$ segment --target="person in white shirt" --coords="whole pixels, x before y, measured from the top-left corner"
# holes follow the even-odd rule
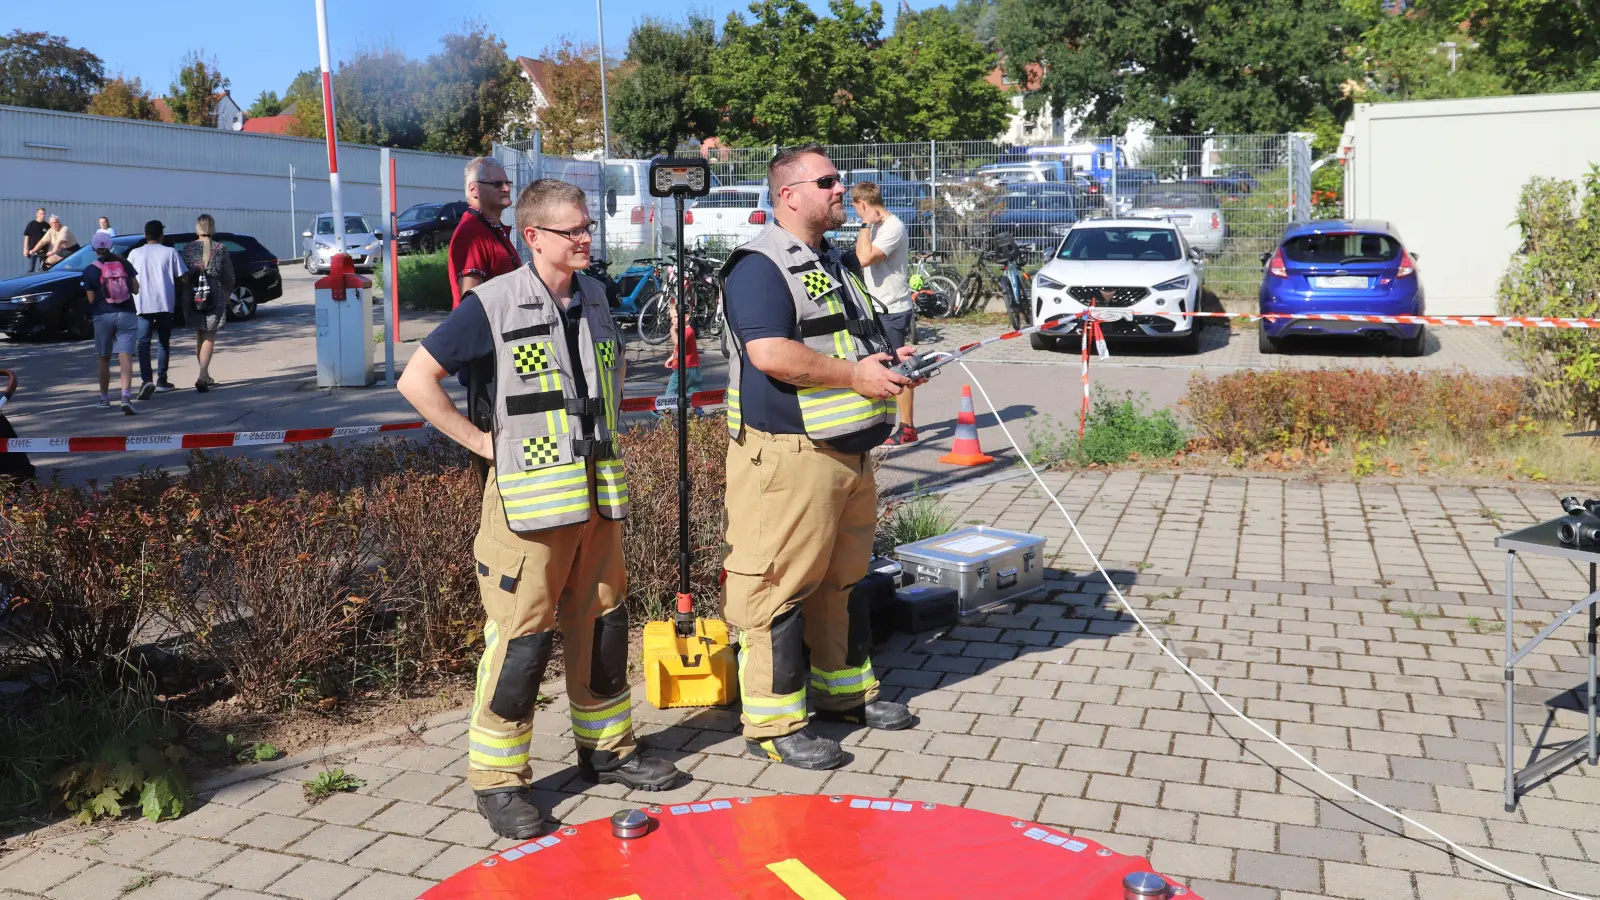
[[[140,400],[148,400],[155,392],[166,393],[176,389],[168,380],[171,335],[177,298],[177,281],[188,270],[179,252],[163,244],[164,224],[153,219],[144,226],[145,243],[129,251],[128,259],[140,274],[140,289],[135,296],[138,325],[137,347],[142,383],[138,396]],[[151,349],[152,337],[157,341],[155,375],[152,379]]]
[[[856,237],[855,253],[866,277],[867,287],[893,356],[902,346],[914,346],[914,310],[909,283],[908,236],[903,222],[885,208],[879,187],[873,182],[861,182],[851,187],[851,200],[863,224]],[[914,444],[918,439],[913,416],[913,389],[907,386],[896,397],[898,428],[885,441],[885,446]]]
[[[112,237],[116,237],[116,230],[111,226],[108,217],[101,216],[98,220],[97,233],[103,232]]]

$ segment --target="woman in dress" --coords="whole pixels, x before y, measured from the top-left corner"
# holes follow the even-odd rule
[[[214,351],[216,336],[225,323],[229,299],[235,287],[235,276],[230,256],[225,246],[213,238],[216,223],[210,214],[201,214],[196,221],[196,239],[184,246],[183,257],[188,267],[191,292],[186,313],[196,329],[199,372],[195,386],[197,391],[205,392],[218,382],[209,375],[209,367]]]

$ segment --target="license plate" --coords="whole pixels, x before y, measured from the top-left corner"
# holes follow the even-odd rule
[[[1369,287],[1369,278],[1364,276],[1322,276],[1311,278],[1312,287],[1331,289],[1364,289]]]

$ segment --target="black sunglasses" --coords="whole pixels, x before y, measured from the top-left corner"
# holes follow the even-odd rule
[[[785,187],[790,187],[802,184],[814,184],[819,188],[823,190],[831,190],[836,186],[842,183],[842,176],[834,174],[820,177],[815,179],[803,180],[790,183],[782,186]]]

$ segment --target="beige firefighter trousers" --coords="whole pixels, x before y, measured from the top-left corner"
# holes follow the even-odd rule
[[[877,501],[873,465],[867,454],[845,454],[828,449],[801,435],[774,435],[748,428],[728,448],[726,504],[728,553],[724,616],[741,631],[740,676],[743,732],[748,740],[767,740],[797,731],[806,725],[808,687],[817,709],[845,709],[876,698],[878,690],[870,662],[870,624],[867,610],[850,607],[850,589],[866,573],[875,531]]]
[[[635,748],[627,673],[628,637],[621,521],[605,519],[592,509],[589,521],[527,534],[513,533],[507,522],[492,468],[484,490],[481,525],[474,546],[481,597],[486,615],[484,652],[479,665],[469,729],[469,784],[475,791],[528,785],[532,779],[529,758],[535,702],[553,644],[555,627],[560,627],[575,744],[628,756]],[[591,498],[595,470],[590,466]]]

